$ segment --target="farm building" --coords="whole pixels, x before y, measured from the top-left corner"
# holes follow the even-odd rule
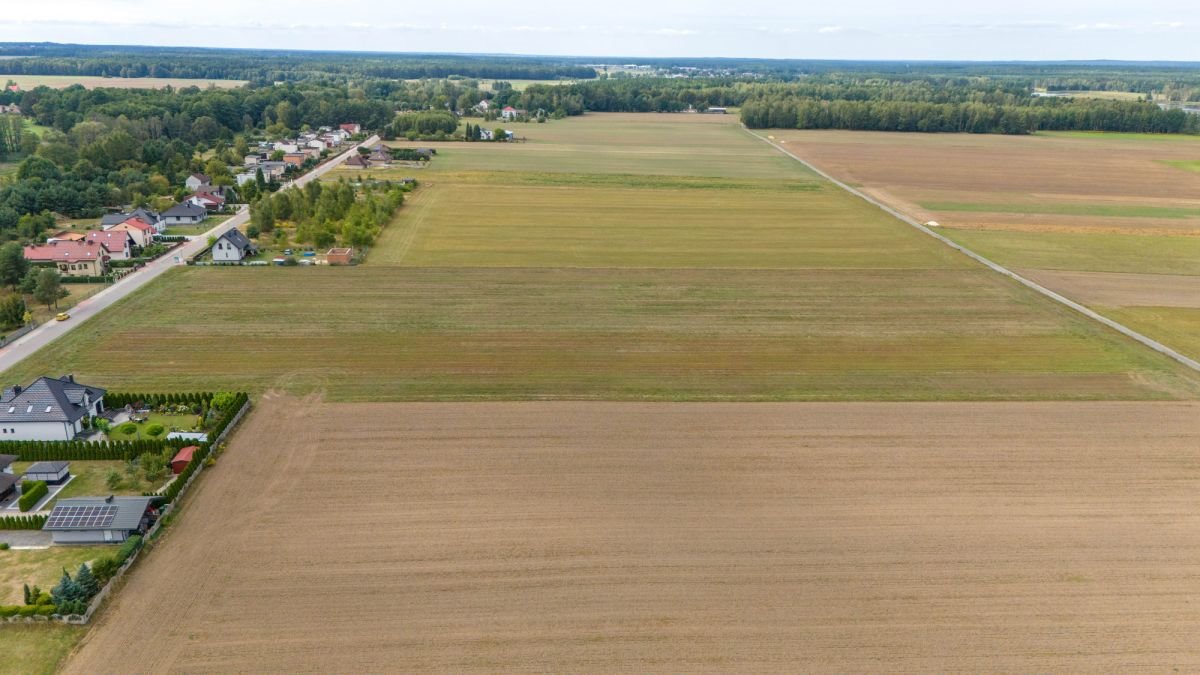
[[[82,418],[97,416],[104,411],[103,398],[106,390],[77,383],[70,374],[60,378],[40,377],[24,389],[18,385],[6,389],[0,397],[0,440],[20,440],[65,441],[72,440],[83,431]]]
[[[4,473],[0,473],[0,502],[2,502],[15,494],[18,481],[16,477],[10,474]]]
[[[188,446],[181,449],[173,458],[170,463],[173,474],[177,475],[183,472],[192,460],[195,452],[199,449],[197,446]]]
[[[148,526],[153,512],[151,505],[154,497],[121,497],[109,496],[60,499],[50,514],[42,530],[51,532],[54,544],[122,543],[133,534],[144,532]]]
[[[67,481],[70,477],[70,463],[65,461],[45,461],[32,464],[24,473],[21,479],[23,481],[43,481],[50,485],[58,485]]]
[[[351,264],[353,253],[353,248],[332,248],[326,254],[326,263],[332,265],[347,265]]]
[[[240,262],[247,257],[255,255],[258,251],[245,235],[236,228],[232,228],[221,235],[214,243],[212,247],[212,257],[215,262]]]

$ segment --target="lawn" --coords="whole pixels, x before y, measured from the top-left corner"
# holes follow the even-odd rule
[[[0,659],[0,674],[27,675],[50,675],[57,672],[61,664],[89,628],[81,626],[69,626],[56,624],[10,625],[0,628],[0,642],[4,650],[4,657]]]
[[[0,604],[23,604],[23,584],[36,585],[47,592],[58,583],[65,567],[74,576],[81,563],[89,562],[103,554],[113,552],[113,547],[97,546],[56,546],[45,549],[14,550],[0,551]],[[5,631],[9,626],[3,626],[0,631]]]
[[[140,470],[130,475],[126,470],[127,464],[122,461],[71,461],[70,470],[74,478],[49,502],[43,506],[43,510],[52,508],[58,499],[115,495],[139,495],[157,490],[170,478],[169,470],[163,477],[156,481],[148,481]],[[122,482],[115,488],[110,488],[107,483],[107,477],[110,471],[118,471]],[[14,465],[16,473],[20,473],[29,467],[29,462],[19,462]]]
[[[119,425],[108,432],[109,440],[133,440],[150,438],[146,433],[147,428],[156,424],[162,425],[166,431],[161,438],[166,438],[166,433],[176,430],[181,431],[197,431],[197,415],[186,415],[159,413],[148,413],[145,423],[134,423],[135,429],[133,433],[123,433],[120,428],[125,425]]]
[[[1165,161],[1166,164],[1173,167],[1196,173],[1200,173],[1200,160],[1175,160],[1173,161]]]
[[[176,225],[168,228],[164,231],[164,235],[171,236],[196,236],[204,234],[213,228],[229,219],[233,214],[208,216],[199,225]]]

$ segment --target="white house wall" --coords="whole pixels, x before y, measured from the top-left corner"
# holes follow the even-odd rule
[[[0,440],[22,440],[57,441],[72,440],[78,430],[69,423],[59,422],[23,422],[3,421],[4,413],[0,410]]]

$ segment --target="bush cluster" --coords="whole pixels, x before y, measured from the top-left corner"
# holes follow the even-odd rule
[[[49,491],[47,484],[43,481],[24,481],[22,484],[22,493],[18,501],[19,507],[22,512],[30,511]]]
[[[135,552],[141,548],[143,541],[141,535],[133,535],[127,539],[115,553],[103,556],[95,560],[92,565],[92,572],[102,587],[115,575],[117,571]]]
[[[4,516],[0,517],[0,530],[39,530],[44,526],[47,516],[43,515],[28,515],[24,516]]]
[[[172,404],[184,404],[197,405],[210,403],[216,394],[211,392],[203,393],[194,392],[190,393],[161,393],[157,394],[137,393],[110,392],[105,394],[105,405],[109,408],[119,408],[129,405],[143,404],[149,407]]]
[[[0,441],[0,454],[9,454],[18,456],[21,461],[63,461],[116,460],[127,461],[147,452],[162,453],[167,446],[176,450],[192,443],[181,439],[172,439],[144,440],[94,442],[76,441]]]

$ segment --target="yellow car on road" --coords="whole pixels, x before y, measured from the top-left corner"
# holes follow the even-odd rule
[[[60,312],[55,316],[56,321],[64,321],[69,319],[70,315],[65,312]]]

